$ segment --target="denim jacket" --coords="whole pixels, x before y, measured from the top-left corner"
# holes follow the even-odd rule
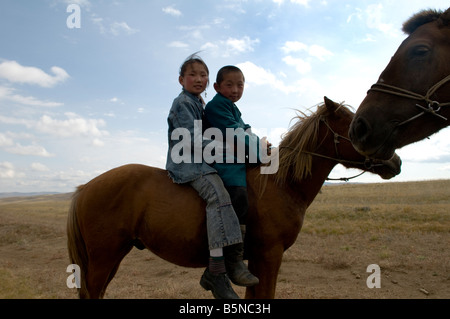
[[[194,125],[195,121],[203,121],[204,110],[202,101],[197,97],[183,89],[179,96],[174,100],[167,119],[169,128],[168,131],[168,149],[166,165],[166,169],[169,175],[175,183],[185,183],[190,182],[206,174],[216,173],[217,171],[206,163],[203,159],[203,157],[194,159],[194,151],[201,156],[205,143],[202,138],[203,134],[202,130],[196,129]],[[179,153],[180,146],[184,146],[184,152],[190,148],[190,154],[182,154],[184,159],[181,163],[179,159],[180,151]],[[183,138],[177,134],[177,129],[181,129],[190,136],[183,135]],[[197,133],[195,137],[193,133]]]

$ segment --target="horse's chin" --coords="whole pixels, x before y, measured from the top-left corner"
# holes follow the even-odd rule
[[[381,171],[377,173],[380,177],[386,180],[391,179],[401,173],[401,168],[402,162],[399,156],[398,156],[395,152],[392,157],[388,160],[379,160],[379,162],[383,165]]]

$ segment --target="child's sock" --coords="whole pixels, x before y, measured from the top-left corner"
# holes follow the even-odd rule
[[[221,248],[217,248],[219,249],[214,249],[210,251],[209,266],[208,265],[209,272],[216,275],[226,273],[225,261],[224,258],[223,253],[223,249]]]

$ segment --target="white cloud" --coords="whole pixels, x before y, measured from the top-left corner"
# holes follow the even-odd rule
[[[48,101],[43,101],[31,96],[23,96],[18,94],[14,94],[15,89],[0,86],[0,100],[4,99],[16,103],[24,105],[34,106],[51,107],[56,107],[61,106],[64,104],[63,103]]]
[[[10,146],[14,144],[13,140],[9,137],[2,133],[0,133],[0,147]]]
[[[103,18],[99,17],[95,14],[93,14],[91,18],[93,24],[97,25],[101,34],[106,34],[106,28],[103,23]]]
[[[47,74],[47,73],[40,69],[35,67],[23,66],[15,61],[11,61],[5,60],[0,65],[0,78],[3,78],[13,83],[31,84],[49,88],[63,82],[69,78],[68,73],[63,69],[54,65],[51,69],[51,71],[54,75]]]
[[[277,78],[272,72],[268,71],[263,68],[258,66],[251,62],[247,61],[247,62],[236,65],[241,69],[245,76],[246,83],[257,85],[268,85],[272,87],[285,93],[291,93],[296,91],[296,89],[290,86],[285,85],[282,81]]]
[[[31,169],[34,171],[41,172],[49,171],[50,169],[46,166],[43,164],[35,162],[34,161],[31,165]]]
[[[304,74],[309,73],[312,69],[311,62],[311,57],[319,60],[323,62],[334,54],[322,46],[316,44],[308,45],[298,41],[286,41],[284,45],[281,49],[284,53],[289,54],[282,59],[286,64],[290,66],[294,66],[300,74]],[[301,58],[292,56],[291,53],[301,53],[306,52],[308,60]]]
[[[220,3],[217,8],[229,10],[233,11],[233,13],[238,14],[244,14],[247,12],[246,11],[243,7],[247,1],[247,0],[241,1],[243,0],[228,0],[224,1],[217,2]]]
[[[136,33],[140,31],[137,29],[132,28],[125,22],[115,22],[110,25],[110,32],[115,36],[117,36],[121,34],[131,35]]]
[[[306,7],[309,7],[309,4],[310,0],[290,0],[291,3],[302,5]],[[279,5],[283,4],[284,2],[284,0],[273,0],[273,2],[278,4]]]
[[[393,23],[389,16],[390,12],[393,8],[385,9],[382,3],[368,5],[365,11],[359,8],[355,8],[355,12],[349,15],[347,19],[347,23],[351,23],[354,19],[357,21],[363,21],[369,29],[377,31],[389,36],[394,37],[398,37],[402,36],[399,26]],[[363,41],[367,42],[371,42],[375,41],[373,35],[368,34]]]
[[[183,42],[179,41],[173,41],[168,44],[169,47],[178,48],[185,48],[189,47],[189,45]]]
[[[54,119],[47,115],[43,115],[38,121],[32,124],[34,128],[41,132],[62,137],[85,136],[102,137],[110,134],[106,131],[99,129],[107,124],[101,119],[85,119],[74,113],[69,112],[64,114],[68,119],[62,120]]]
[[[85,9],[88,11],[90,10],[91,6],[91,4],[89,0],[63,0],[63,4],[64,3],[68,5],[72,4],[76,4]]]
[[[308,46],[305,44],[301,42],[297,41],[286,41],[283,47],[281,48],[284,52],[284,53],[288,54],[292,52],[297,52],[306,51],[308,50]]]
[[[32,156],[51,157],[55,155],[50,153],[43,147],[35,144],[24,146],[19,143],[11,147],[8,147],[4,150],[11,154],[22,155]]]
[[[98,26],[100,33],[104,35],[111,34],[114,36],[118,36],[123,34],[127,35],[131,35],[140,32],[140,31],[141,30],[130,27],[127,22],[115,22],[109,23],[109,26],[105,26],[105,22],[103,18],[96,15],[97,14],[92,14],[91,19],[94,24]]]
[[[322,46],[315,44],[311,45],[307,45],[301,42],[297,41],[287,41],[281,49],[285,54],[288,54],[294,52],[306,52],[309,56],[314,57],[322,61],[324,61],[329,57],[333,56],[333,53],[328,50]]]
[[[272,72],[254,64],[253,62],[247,62],[236,65],[244,72],[246,83],[246,87],[248,83],[248,87],[255,86],[262,86],[266,85],[270,87],[270,89],[277,90],[287,95],[294,94],[299,97],[301,97],[301,105],[313,105],[323,100],[323,96],[328,93],[323,92],[327,92],[324,88],[323,84],[316,79],[318,78],[304,77],[296,81],[290,81],[280,75],[278,77]]]
[[[390,33],[397,29],[392,24],[383,22],[384,15],[383,12],[383,4],[379,3],[377,4],[372,4],[368,6],[366,10],[367,18],[367,26],[370,28],[378,30],[384,33]]]
[[[15,169],[13,164],[9,162],[0,162],[0,178],[6,178],[11,179],[16,177],[16,174]]]
[[[0,115],[0,123],[16,125],[24,125],[30,127],[31,125],[31,121],[28,121],[28,120],[11,117]]]
[[[299,73],[301,74],[305,74],[311,71],[312,67],[311,67],[310,63],[307,62],[300,58],[294,58],[291,56],[287,56],[283,58],[283,60],[286,64],[290,66],[294,66]]]
[[[106,144],[103,141],[97,138],[96,138],[92,140],[92,145],[98,147],[102,147]]]
[[[212,50],[217,51],[219,49],[219,45],[211,42],[208,42],[204,44],[201,48],[202,52],[204,50]]]
[[[163,7],[162,11],[167,14],[177,17],[181,16],[182,14],[183,13],[179,10],[174,8],[174,6],[169,6],[164,8]]]
[[[254,45],[259,43],[259,39],[252,40],[249,36],[245,36],[244,37],[240,39],[232,38],[228,38],[225,43],[228,51],[232,53],[237,53],[250,52],[254,51],[253,45],[254,47]]]
[[[290,0],[291,2],[292,3],[299,4],[304,6],[307,7],[309,6],[309,1],[311,0]]]
[[[309,47],[309,51],[308,51],[311,56],[316,58],[322,61],[324,61],[329,57],[333,56],[333,53],[323,47],[319,45],[312,45]]]
[[[448,162],[450,155],[450,144],[449,140],[450,134],[450,129],[445,129],[434,135],[430,137],[430,140],[426,139],[413,144],[406,146],[398,151],[398,153],[404,161],[415,162]]]
[[[230,37],[226,40],[217,41],[216,43],[210,42],[205,43],[201,48],[201,50],[214,50],[216,54],[220,54],[223,57],[227,57],[240,54],[254,51],[254,46],[261,41],[258,39],[252,39],[247,36],[245,36],[239,39]]]
[[[20,143],[14,141],[12,137],[16,138],[27,139],[34,139],[34,137],[28,134],[22,133],[24,134],[20,134],[8,132],[6,134],[0,133],[0,148],[6,152],[12,154],[26,156],[30,156],[51,157],[55,155],[50,153],[46,149],[32,141],[30,145],[23,145]]]
[[[67,137],[88,136],[98,138],[108,136],[109,132],[101,129],[101,127],[106,126],[105,120],[99,119],[86,119],[74,113],[69,112],[64,114],[67,119],[61,120],[52,118],[48,115],[44,115],[37,120],[32,120],[10,117],[0,115],[0,123],[3,123],[13,125],[23,125],[30,129],[33,129],[39,132],[63,138]]]

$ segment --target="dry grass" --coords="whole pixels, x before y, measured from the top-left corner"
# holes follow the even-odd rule
[[[307,212],[304,226],[295,245],[286,252],[278,279],[277,298],[450,298],[450,254],[448,248],[450,240],[450,181],[437,181],[409,183],[357,184],[325,186]],[[61,195],[0,199],[0,298],[76,298],[76,292],[66,287],[68,259],[66,245],[65,226],[70,194]],[[203,270],[182,268],[163,261],[147,251],[133,250],[124,260],[119,271],[107,291],[106,298],[211,298],[210,293],[203,291],[198,282]],[[366,269],[369,264],[378,264],[381,268],[382,288],[369,290],[366,285],[367,274]],[[238,294],[243,295],[244,289],[236,287]]]

